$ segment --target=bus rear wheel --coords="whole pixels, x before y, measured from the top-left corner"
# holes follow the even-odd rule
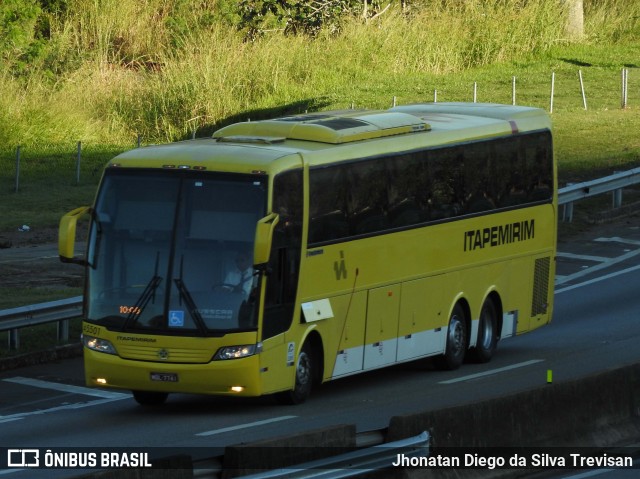
[[[307,341],[304,345],[298,357],[296,368],[295,386],[292,390],[279,393],[277,397],[279,401],[284,404],[294,405],[302,403],[306,401],[310,395],[315,374],[315,359],[311,345]]]
[[[478,336],[476,346],[473,350],[473,358],[476,362],[485,363],[490,361],[496,350],[498,341],[497,326],[497,314],[495,304],[491,299],[487,299],[483,305],[480,314]]]
[[[164,403],[168,397],[168,393],[157,392],[147,391],[132,391],[134,398],[140,405],[147,406],[151,406],[160,405]]]
[[[467,338],[467,328],[464,310],[460,304],[456,304],[451,314],[447,331],[445,353],[435,359],[438,367],[443,370],[454,370],[459,368],[463,363],[468,343]]]

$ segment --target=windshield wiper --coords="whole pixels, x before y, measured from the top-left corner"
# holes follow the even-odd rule
[[[207,328],[194,300],[185,284],[183,280],[183,262],[184,258],[182,255],[180,266],[180,278],[174,278],[174,282],[179,292],[181,299],[185,302],[196,325],[203,336],[207,336]]]
[[[163,278],[158,275],[158,268],[160,252],[157,251],[154,274],[148,283],[140,296],[139,296],[127,317],[123,325],[123,330],[126,330],[128,325],[132,321],[136,321],[142,314],[151,299],[155,302],[155,293]]]

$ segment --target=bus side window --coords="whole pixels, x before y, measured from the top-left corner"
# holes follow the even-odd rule
[[[520,146],[519,138],[513,138],[499,141],[494,144],[493,152],[495,157],[498,158],[502,166],[499,171],[504,172],[504,176],[500,179],[503,189],[499,197],[498,206],[503,207],[509,207],[521,205],[527,201],[527,195],[524,177],[526,171]]]
[[[458,148],[433,150],[429,163],[430,175],[432,179],[430,193],[429,204],[431,219],[434,220],[451,218],[459,215],[461,210],[461,199],[458,193],[462,191],[464,179],[462,173],[464,165],[464,161],[459,146]]]
[[[529,200],[534,202],[539,201],[550,200],[552,196],[552,180],[553,176],[552,167],[552,163],[547,156],[550,154],[547,144],[549,146],[548,137],[541,133],[537,142],[532,142],[531,146],[527,148],[525,152],[528,169],[531,180],[529,196]]]
[[[309,196],[310,205],[308,242],[310,244],[344,238],[349,235],[349,228],[346,216],[346,200],[348,191],[342,168],[335,166],[310,170],[310,189]]]
[[[387,184],[387,176],[384,168],[385,162],[379,159],[375,159],[353,163],[345,167],[349,193],[348,210],[348,215],[351,233],[355,235],[378,232],[387,229],[388,225],[386,214],[388,207]]]
[[[412,198],[408,197],[390,207],[389,214],[389,225],[394,228],[401,227],[410,226],[418,224],[423,220],[422,212],[416,201]]]
[[[427,187],[424,183],[426,164],[420,160],[422,155],[413,153],[392,157],[387,160],[387,176],[389,180],[389,208],[388,213],[389,225],[393,228],[412,226],[422,222],[426,219],[426,200],[421,208],[420,198],[425,194]]]
[[[490,171],[491,162],[489,146],[486,142],[479,142],[472,148],[467,149],[464,153],[464,185],[465,203],[464,207],[466,213],[477,213],[494,209],[496,207],[494,197],[493,178]]]

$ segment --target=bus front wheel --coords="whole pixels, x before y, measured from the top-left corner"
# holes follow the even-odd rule
[[[303,403],[310,395],[313,382],[315,367],[313,351],[309,343],[307,341],[300,352],[296,366],[295,384],[293,389],[279,394],[278,398],[281,403],[293,405]]]
[[[140,405],[147,406],[161,405],[165,402],[168,396],[168,393],[157,392],[147,391],[132,391],[134,398]]]
[[[497,347],[498,338],[497,327],[497,314],[495,304],[491,299],[487,299],[483,305],[480,315],[478,336],[476,346],[473,350],[473,359],[481,363],[485,363],[490,361]]]
[[[467,346],[467,328],[464,310],[460,304],[456,304],[451,314],[447,331],[445,353],[437,358],[437,365],[440,369],[447,370],[454,370],[459,368],[463,364]]]

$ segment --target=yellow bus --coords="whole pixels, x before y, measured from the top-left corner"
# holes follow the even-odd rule
[[[482,362],[491,360],[499,340],[535,329],[551,321],[556,247],[557,191],[550,118],[543,110],[528,107],[469,103],[437,103],[400,106],[383,111],[353,110],[323,112],[234,124],[214,132],[213,137],[135,149],[113,158],[105,168],[94,206],[75,209],[61,219],[59,243],[61,259],[87,266],[83,334],[86,384],[90,386],[131,390],[140,404],[163,403],[170,392],[249,396],[272,394],[292,404],[306,400],[313,385],[394,364],[435,356],[438,366],[455,370],[467,357]],[[82,257],[74,257],[77,219],[90,215],[87,249]]]

